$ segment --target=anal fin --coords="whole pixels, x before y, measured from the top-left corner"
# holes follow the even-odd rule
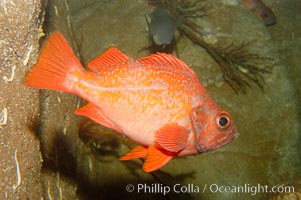
[[[113,123],[109,120],[103,115],[101,110],[97,107],[91,103],[88,103],[88,104],[80,108],[75,110],[74,112],[75,114],[85,116],[100,124],[104,126],[112,129],[120,133],[122,133],[122,131]]]
[[[146,157],[147,153],[147,148],[143,146],[138,146],[136,147],[123,156],[118,159],[121,160],[129,160],[137,158],[141,158]]]

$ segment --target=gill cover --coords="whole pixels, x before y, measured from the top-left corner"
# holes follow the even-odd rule
[[[200,153],[205,152],[216,149],[227,144],[233,140],[235,136],[236,128],[229,113],[222,110],[215,104],[204,104],[204,105],[193,108],[190,114],[190,118],[192,126],[192,129],[195,135],[195,147]]]

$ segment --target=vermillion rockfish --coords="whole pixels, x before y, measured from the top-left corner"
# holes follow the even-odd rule
[[[260,0],[240,0],[240,1],[245,7],[253,12],[257,17],[261,18],[262,21],[264,25],[268,26],[270,25],[274,25],[276,22],[276,17],[272,10],[268,7]]]
[[[146,157],[143,167],[144,171],[149,172],[159,169],[174,157],[197,154],[216,149],[231,142],[235,138],[236,128],[229,113],[221,109],[208,94],[193,70],[182,61],[172,55],[159,53],[135,60],[114,47],[110,48],[100,56],[88,63],[89,70],[85,69],[76,57],[61,33],[56,32],[51,34],[44,44],[36,64],[32,68],[24,80],[24,84],[29,87],[62,91],[78,95],[90,103],[74,111],[76,114],[85,116],[128,137],[139,145],[135,148],[120,158],[120,160],[127,160]]]

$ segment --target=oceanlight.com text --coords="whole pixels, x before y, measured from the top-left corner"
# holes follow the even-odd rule
[[[210,184],[208,188],[210,192],[215,193],[219,192],[222,193],[247,193],[253,195],[255,195],[259,193],[293,193],[294,191],[294,187],[292,186],[272,186],[257,184],[258,185],[245,184],[241,186],[226,186],[215,184]],[[207,189],[207,185],[206,184],[204,190],[206,190]]]

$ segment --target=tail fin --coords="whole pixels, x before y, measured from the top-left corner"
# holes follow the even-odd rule
[[[27,75],[24,80],[24,84],[29,87],[37,88],[42,89],[49,89],[70,92],[66,86],[66,83],[64,83],[67,73],[76,69],[82,70],[84,69],[79,61],[75,55],[62,34],[58,32],[54,32],[56,33],[52,33],[44,44],[37,62],[30,71]]]

